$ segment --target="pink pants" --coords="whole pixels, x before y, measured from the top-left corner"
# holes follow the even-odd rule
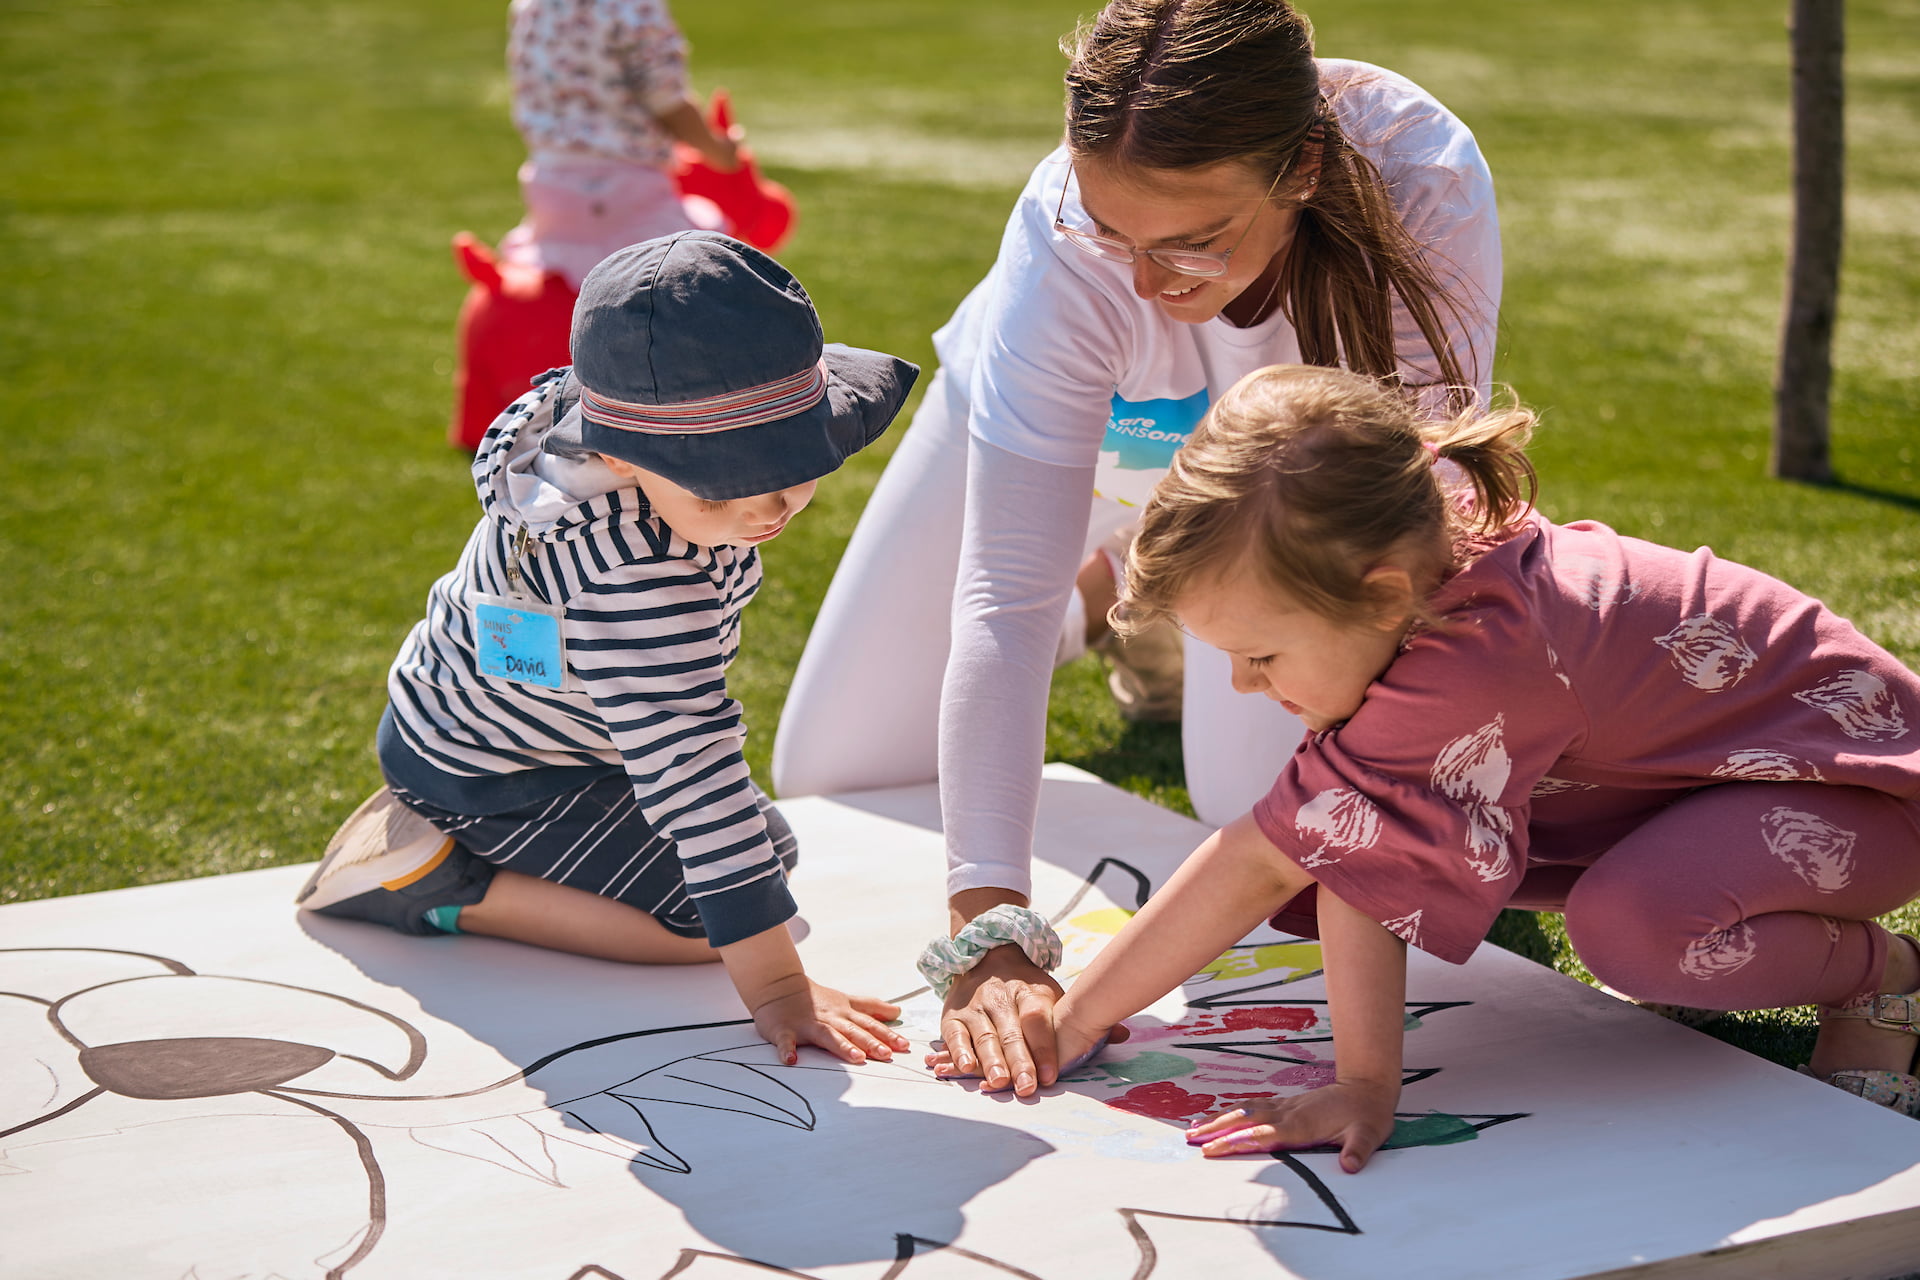
[[[671,173],[639,164],[539,153],[523,164],[518,175],[528,216],[502,240],[501,253],[509,259],[560,273],[576,291],[586,273],[606,256],[627,245],[697,227],[719,229],[725,221],[707,199],[682,197]]]
[[[1869,789],[1802,782],[1739,782],[1707,787],[1649,809],[1646,793],[1603,791],[1542,798],[1530,830],[1535,855],[1561,864],[1532,866],[1511,906],[1564,912],[1569,936],[1582,961],[1607,985],[1642,1000],[1730,1010],[1840,1003],[1878,988],[1890,935],[1871,920],[1920,896],[1920,804]]]

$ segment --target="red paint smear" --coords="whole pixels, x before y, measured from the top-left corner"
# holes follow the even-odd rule
[[[1189,1093],[1170,1081],[1161,1081],[1137,1087],[1118,1097],[1107,1100],[1107,1105],[1137,1114],[1168,1120],[1196,1120],[1212,1111],[1216,1100],[1214,1096]]]
[[[1227,1012],[1224,1019],[1225,1029],[1232,1031],[1257,1029],[1291,1031],[1305,1030],[1315,1025],[1319,1017],[1313,1009],[1301,1007],[1237,1009]]]
[[[1168,1028],[1169,1030],[1191,1035],[1213,1035],[1252,1031],[1298,1032],[1315,1026],[1319,1015],[1311,1008],[1296,1007],[1236,1008],[1225,1013],[1218,1025],[1208,1025],[1210,1019]]]

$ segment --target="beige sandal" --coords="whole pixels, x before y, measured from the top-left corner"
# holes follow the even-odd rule
[[[1842,1069],[1825,1077],[1825,1082],[1909,1117],[1920,1118],[1920,1076],[1888,1070]],[[1860,1019],[1877,1028],[1920,1037],[1920,990],[1904,994],[1879,994],[1860,997],[1841,1006],[1821,1006],[1817,1018],[1823,1024],[1835,1020]],[[1909,935],[1898,934],[1903,939],[1920,951],[1920,942]]]

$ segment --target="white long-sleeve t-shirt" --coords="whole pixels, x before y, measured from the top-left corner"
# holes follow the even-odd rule
[[[995,265],[934,339],[946,376],[966,386],[970,448],[967,510],[940,723],[940,774],[952,893],[989,886],[1027,891],[1051,664],[1093,500],[1141,506],[1209,405],[1249,371],[1300,359],[1296,333],[1281,314],[1242,329],[1219,317],[1199,325],[1177,321],[1132,291],[1131,268],[1087,255],[1053,231],[1054,210],[1062,205],[1068,226],[1086,223],[1064,148],[1038,165],[1012,212]],[[1396,73],[1354,61],[1320,60],[1322,83],[1350,143],[1379,168],[1401,221],[1449,292],[1451,343],[1483,396],[1490,390],[1501,279],[1500,239],[1491,176],[1468,128],[1429,95]],[[1437,362],[1412,318],[1395,299],[1395,350],[1411,383],[1436,383]]]

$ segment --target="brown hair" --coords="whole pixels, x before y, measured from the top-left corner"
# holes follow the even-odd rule
[[[1297,365],[1267,367],[1243,377],[1208,412],[1153,493],[1129,558],[1123,594],[1111,620],[1124,635],[1172,614],[1182,592],[1221,577],[1227,567],[1244,563],[1304,607],[1339,622],[1368,622],[1396,603],[1370,594],[1364,576],[1392,550],[1412,549],[1437,581],[1457,566],[1478,540],[1498,539],[1529,511],[1535,490],[1535,474],[1523,450],[1537,419],[1515,403],[1441,422],[1423,421],[1403,392],[1352,372]],[[1458,464],[1472,485],[1472,504],[1448,494],[1434,465],[1439,458]],[[1414,616],[1434,621],[1416,601]]]
[[[1067,74],[1067,142],[1075,157],[1100,157],[1143,169],[1181,170],[1235,160],[1255,167],[1269,180],[1285,175],[1317,144],[1320,158],[1318,182],[1306,202],[1276,290],[1280,308],[1297,332],[1302,359],[1311,364],[1347,367],[1377,378],[1397,377],[1392,300],[1397,293],[1437,359],[1436,377],[1457,410],[1472,402],[1474,388],[1449,340],[1440,312],[1460,312],[1394,210],[1380,171],[1350,145],[1320,85],[1309,20],[1282,0],[1114,0],[1063,44],[1072,61]]]

